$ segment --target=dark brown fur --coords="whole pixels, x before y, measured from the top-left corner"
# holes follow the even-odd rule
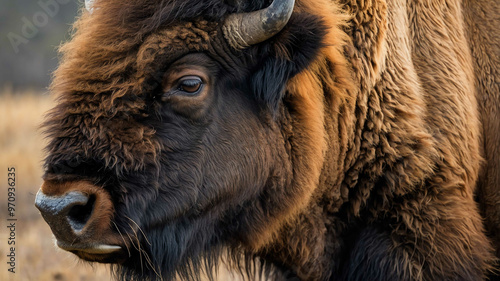
[[[62,47],[62,62],[55,74],[52,88],[60,102],[49,115],[46,126],[49,138],[46,180],[60,182],[90,180],[110,194],[115,211],[112,219],[121,233],[145,231],[136,237],[151,259],[145,269],[137,267],[137,257],[123,263],[118,271],[122,279],[169,277],[177,272],[188,277],[200,265],[202,256],[211,265],[227,247],[235,259],[260,257],[263,266],[305,280],[482,280],[494,265],[493,250],[482,221],[499,249],[500,201],[499,189],[500,107],[499,5],[494,1],[348,1],[298,1],[288,26],[274,38],[245,50],[231,50],[221,33],[221,19],[229,12],[257,10],[269,1],[254,1],[237,8],[220,1],[135,1],[101,0],[92,14],[84,13],[75,26],[73,39]],[[216,73],[209,97],[159,103],[164,73],[186,56]],[[131,227],[125,216],[140,224]],[[480,207],[473,201],[477,191]]]

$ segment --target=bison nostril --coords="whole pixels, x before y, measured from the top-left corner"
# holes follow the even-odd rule
[[[74,231],[78,231],[82,230],[91,216],[93,211],[96,199],[96,195],[91,195],[85,205],[76,205],[71,208],[68,213],[67,217],[70,224]]]
[[[92,214],[96,199],[96,194],[89,194],[77,191],[71,191],[63,195],[57,196],[49,196],[40,191],[37,194],[35,201],[35,205],[40,211],[43,217],[51,228],[56,237],[64,237],[71,239],[72,235],[82,230],[88,222]]]
[[[35,197],[35,205],[39,210],[43,218],[50,227],[57,241],[57,245],[61,248],[70,251],[73,249],[82,249],[86,247],[90,247],[96,251],[103,253],[118,249],[115,247],[94,248],[94,244],[104,246],[110,246],[99,241],[100,237],[109,231],[109,224],[113,207],[109,194],[91,183],[84,181],[69,181],[65,182],[53,181],[45,181]]]

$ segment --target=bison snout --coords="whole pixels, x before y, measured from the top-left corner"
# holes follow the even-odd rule
[[[57,241],[57,245],[61,248],[74,253],[89,260],[102,261],[109,261],[106,259],[102,259],[96,256],[107,254],[121,250],[121,241],[111,227],[114,209],[113,204],[108,193],[102,188],[96,186],[89,182],[82,181],[68,182],[45,181],[37,194],[35,201],[35,206],[39,209],[42,216],[50,227]]]
[[[78,233],[84,228],[94,209],[95,195],[90,195],[75,191],[70,192],[61,196],[47,196],[41,191],[39,191],[36,196],[35,205],[39,210],[45,220],[51,227],[56,236],[70,236]]]

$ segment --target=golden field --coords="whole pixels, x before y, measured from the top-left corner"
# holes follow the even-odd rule
[[[0,235],[0,280],[32,281],[73,281],[112,280],[108,266],[98,264],[90,265],[77,259],[74,255],[58,249],[54,243],[54,239],[48,226],[43,220],[34,205],[36,193],[42,182],[42,170],[43,150],[45,143],[40,127],[44,113],[53,106],[53,100],[47,93],[29,92],[15,93],[7,89],[0,93],[0,218],[1,222]],[[8,171],[9,167],[15,167],[16,187],[15,214],[16,222],[15,251],[16,261],[14,274],[9,272],[8,257],[10,253],[8,221]],[[223,268],[219,270],[218,280],[241,280]]]

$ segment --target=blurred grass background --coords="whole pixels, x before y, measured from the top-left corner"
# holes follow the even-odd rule
[[[58,61],[56,48],[64,41],[70,38],[71,25],[83,4],[83,0],[0,0],[0,90],[6,85],[11,85],[14,90],[31,89],[39,90],[46,88],[49,83],[52,71],[56,68]]]
[[[44,113],[53,106],[53,101],[47,91],[51,75],[58,63],[57,46],[70,38],[71,26],[83,5],[84,0],[0,0],[0,223],[0,281],[50,281],[71,281],[112,280],[107,266],[96,264],[91,266],[78,260],[74,255],[60,250],[55,246],[53,237],[49,227],[43,220],[34,205],[35,195],[41,183],[44,140],[39,127],[43,120]],[[16,167],[16,274],[8,272],[7,256],[11,247],[8,243],[9,231],[7,227],[7,190],[8,186],[7,175],[9,167]],[[220,273],[218,280],[240,280],[223,269]]]

